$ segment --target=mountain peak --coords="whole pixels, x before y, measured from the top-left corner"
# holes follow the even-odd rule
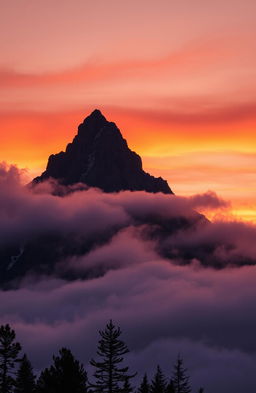
[[[105,117],[99,109],[96,109],[92,111],[90,115],[85,118],[84,122],[89,121],[102,121],[107,122],[106,118]]]
[[[79,125],[78,130],[78,135],[82,129],[83,132],[90,130],[91,132],[93,131],[97,131],[102,127],[106,125],[109,123],[99,109],[95,109],[91,114],[84,119],[83,123]]]
[[[96,108],[96,109],[93,110],[89,116],[90,117],[101,117],[105,118],[100,110]]]
[[[57,179],[62,185],[71,185],[77,183],[83,183],[91,187],[96,187],[101,189],[105,192],[115,192],[123,190],[155,192],[162,192],[168,194],[173,194],[167,182],[160,177],[156,178],[143,171],[141,158],[135,152],[131,151],[116,124],[107,120],[99,109],[95,109],[78,127],[78,132],[72,142],[67,145],[66,150],[54,155],[50,155],[46,170],[42,175],[34,179],[33,184],[38,183],[50,178]]]

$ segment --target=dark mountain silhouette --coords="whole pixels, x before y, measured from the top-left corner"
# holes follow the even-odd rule
[[[101,189],[105,192],[115,192],[124,190],[139,191],[145,191],[154,193],[159,192],[167,194],[173,194],[167,182],[160,177],[156,178],[143,171],[141,159],[139,155],[129,149],[126,141],[122,136],[120,131],[114,123],[107,121],[99,110],[94,110],[84,121],[78,128],[78,133],[73,140],[73,142],[68,144],[65,152],[61,152],[50,156],[46,170],[42,175],[34,179],[34,184],[44,181],[50,178],[57,179],[62,185],[72,185],[76,183],[83,183],[90,187],[96,187]]]
[[[192,210],[189,215],[181,213],[172,218],[163,217],[157,210],[152,214],[150,213],[138,216],[131,211],[129,221],[114,226],[111,230],[103,228],[102,232],[90,237],[72,230],[62,232],[53,228],[51,231],[31,238],[20,244],[16,242],[0,248],[0,287],[5,288],[16,287],[25,276],[35,277],[40,276],[55,276],[70,280],[91,278],[105,274],[107,267],[92,267],[83,273],[69,270],[67,266],[63,266],[68,259],[85,255],[110,241],[118,233],[127,227],[132,226],[139,230],[145,240],[154,240],[157,252],[163,257],[177,260],[177,251],[181,257],[181,263],[190,263],[193,258],[204,261],[211,266],[217,262],[208,259],[210,250],[202,248],[196,250],[191,247],[179,249],[175,247],[170,247],[168,238],[182,230],[192,231],[199,225],[208,225],[208,221],[204,216]],[[51,191],[61,198],[71,191],[79,188],[96,187],[101,189],[105,192],[116,192],[124,190],[143,191],[154,193],[161,192],[170,195],[170,198],[175,198],[167,182],[160,177],[156,178],[143,171],[141,159],[137,154],[129,149],[125,140],[115,124],[106,120],[99,110],[94,110],[78,128],[78,132],[72,143],[68,144],[65,152],[50,156],[46,170],[42,175],[34,179],[31,184],[32,188],[44,181],[54,179],[54,185],[58,186]]]

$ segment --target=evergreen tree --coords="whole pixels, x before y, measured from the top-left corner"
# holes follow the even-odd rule
[[[86,393],[87,389],[87,375],[83,367],[78,360],[75,360],[73,355],[69,349],[63,348],[59,351],[59,356],[53,356],[54,364],[48,369],[44,370],[40,377],[38,381],[38,392],[41,393]]]
[[[35,378],[31,364],[26,355],[24,355],[22,359],[17,373],[17,377],[15,382],[15,386],[14,393],[34,393],[35,391]]]
[[[123,355],[129,352],[129,351],[126,345],[119,337],[121,335],[121,331],[119,327],[115,327],[111,319],[110,322],[106,325],[105,330],[99,332],[101,338],[99,340],[97,353],[102,360],[96,362],[93,358],[90,362],[91,365],[96,368],[94,375],[96,382],[95,384],[91,384],[91,386],[95,392],[108,393],[120,393],[122,390],[124,382],[128,381],[137,374],[127,375],[128,367],[118,367],[124,361]]]
[[[184,368],[182,359],[179,355],[176,362],[176,363],[174,367],[173,380],[174,387],[175,389],[175,393],[190,393],[191,391],[191,387],[189,381],[189,377],[186,375],[187,369]]]
[[[36,388],[36,392],[39,393],[55,393],[56,390],[55,389],[53,377],[49,369],[47,367],[46,369],[42,371],[38,379]]]
[[[167,386],[165,377],[159,365],[157,366],[157,370],[151,384],[150,392],[153,393],[165,393],[166,389]]]
[[[197,392],[200,393],[204,393],[204,388],[200,387],[199,391]]]
[[[8,393],[12,391],[15,382],[13,376],[17,362],[19,361],[18,356],[21,349],[21,345],[17,342],[14,342],[16,336],[15,331],[11,329],[8,324],[0,326],[0,393]]]
[[[150,385],[148,381],[147,374],[144,374],[143,380],[142,381],[138,389],[138,393],[149,393],[150,391]]]
[[[167,386],[166,391],[166,393],[176,393],[176,390],[175,389],[173,380],[171,379]]]
[[[133,388],[130,383],[130,382],[129,378],[125,378],[125,381],[123,386],[122,393],[129,393],[133,392],[134,389]]]

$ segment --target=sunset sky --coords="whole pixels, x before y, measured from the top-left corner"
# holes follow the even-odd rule
[[[172,365],[180,354],[191,378],[193,393],[204,387],[206,393],[256,393],[255,367],[256,363],[256,290],[256,0],[0,0],[0,302],[0,325],[10,324],[14,329],[37,374],[50,365],[54,354],[63,346],[71,349],[91,375],[90,359],[94,358],[99,331],[111,319],[120,327],[130,350],[127,360],[131,373],[139,372],[131,386],[137,386],[146,371],[151,381],[158,363],[170,382]],[[86,122],[69,155],[53,161],[53,176],[68,164],[72,170],[62,185],[56,181],[34,182],[32,187],[23,186],[45,170],[49,155],[62,151],[75,136],[79,125],[97,107],[109,121],[115,122],[131,149],[142,157],[144,171],[166,179],[175,195],[128,190],[151,187],[148,177],[141,174],[134,156],[115,148],[124,145],[114,127],[104,127],[97,117]],[[109,193],[70,182],[85,179],[98,186],[98,180],[115,179],[116,161],[121,163],[113,189],[129,188],[119,193]],[[135,177],[130,177],[127,168],[134,168]],[[80,152],[85,153],[85,160],[80,161]],[[120,181],[119,173],[124,173],[124,182]]]
[[[234,214],[245,219],[256,220],[256,46],[256,0],[190,0],[129,1],[45,0],[2,0],[0,16],[1,31],[0,40],[1,53],[0,74],[0,160],[30,169],[31,176],[43,171],[49,154],[62,150],[75,134],[79,123],[95,108],[100,109],[108,119],[116,123],[132,149],[142,156],[145,170],[167,179],[174,192],[179,195],[189,195],[212,190],[222,197],[231,200]]]

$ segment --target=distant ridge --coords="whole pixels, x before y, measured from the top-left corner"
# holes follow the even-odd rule
[[[101,189],[105,192],[116,192],[124,190],[139,191],[144,191],[154,193],[161,192],[167,194],[174,194],[165,179],[153,177],[142,169],[142,161],[139,155],[129,149],[126,141],[117,127],[115,123],[107,121],[100,111],[97,109],[90,114],[78,128],[78,132],[72,142],[67,145],[65,152],[61,152],[50,156],[48,162],[46,170],[38,177],[33,180],[33,184],[35,184],[51,178],[56,179],[63,185],[71,185],[77,183],[83,183],[90,187],[96,187]]]

